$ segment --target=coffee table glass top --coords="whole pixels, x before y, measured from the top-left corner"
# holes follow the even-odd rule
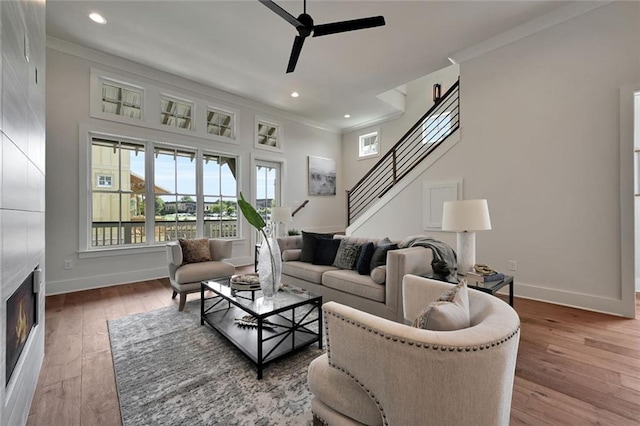
[[[254,316],[263,316],[291,308],[292,306],[300,304],[305,304],[311,300],[322,297],[321,296],[299,288],[287,286],[280,290],[271,298],[260,297],[253,300],[237,296],[238,290],[233,291],[229,286],[230,277],[202,282],[204,285],[215,293],[231,301],[235,304],[240,306],[248,313]]]

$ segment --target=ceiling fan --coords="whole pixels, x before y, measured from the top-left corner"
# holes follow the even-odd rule
[[[306,13],[306,0],[304,0],[304,11],[296,18],[271,0],[258,0],[263,4],[295,27],[299,34],[295,37],[286,73],[294,72],[305,38],[313,33],[313,37],[321,36],[363,29],[381,26],[385,25],[385,21],[383,16],[379,16],[315,25],[311,16]]]

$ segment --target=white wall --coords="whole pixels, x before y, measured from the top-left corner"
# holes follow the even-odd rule
[[[298,229],[337,230],[344,229],[344,194],[340,190],[336,196],[309,196],[307,190],[307,157],[311,155],[337,159],[337,170],[341,169],[341,137],[336,131],[263,105],[112,56],[56,40],[49,39],[47,51],[47,136],[48,140],[46,196],[47,208],[47,294],[51,294],[167,276],[166,255],[162,246],[155,252],[130,255],[95,257],[83,253],[79,256],[79,227],[84,223],[79,216],[79,189],[81,176],[79,170],[79,127],[112,132],[118,134],[170,142],[186,142],[195,146],[212,148],[240,156],[239,189],[248,197],[252,197],[251,164],[254,159],[269,159],[284,162],[283,205],[296,206],[306,199],[310,200],[309,204],[297,214],[290,226]],[[224,143],[92,118],[89,114],[90,67],[116,73],[123,73],[188,96],[206,97],[217,104],[236,108],[239,112],[238,144]],[[284,131],[284,154],[254,149],[255,114],[272,117],[282,123]],[[250,239],[254,232],[243,220],[242,237],[234,241],[233,260],[235,264],[247,264],[252,262],[253,251]],[[74,266],[71,270],[63,270],[64,259],[72,259]],[[342,188],[342,177],[338,173],[338,188]]]
[[[424,181],[438,182],[463,178],[464,199],[488,198],[493,230],[477,234],[477,259],[505,272],[509,260],[517,260],[516,295],[629,316],[634,315],[634,302],[627,291],[628,284],[621,281],[621,248],[619,87],[640,82],[640,65],[638,45],[640,22],[640,4],[635,2],[616,2],[461,63],[461,140],[440,160],[391,203],[385,206],[360,232],[373,236],[400,236],[422,233],[421,188]],[[454,245],[453,235],[437,232],[432,235]],[[350,168],[351,157],[345,157],[345,168]],[[344,144],[353,144],[354,140],[346,138]]]

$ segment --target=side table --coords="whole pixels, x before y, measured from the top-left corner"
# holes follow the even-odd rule
[[[508,302],[510,306],[514,306],[514,276],[505,275],[503,280],[497,281],[486,282],[483,287],[467,284],[468,287],[477,290],[494,295],[502,288],[507,285],[509,286]],[[423,277],[443,281],[436,276],[430,274],[420,275]],[[455,282],[450,284],[456,284]]]

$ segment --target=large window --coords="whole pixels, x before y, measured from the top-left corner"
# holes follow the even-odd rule
[[[146,222],[144,213],[145,197],[145,146],[139,143],[108,140],[95,138],[92,142],[91,157],[91,200],[92,204],[91,213],[91,247],[146,243]]]
[[[90,247],[146,245],[182,238],[217,237],[238,237],[237,180],[237,158],[199,150],[144,141],[132,141],[93,137],[91,141],[91,195],[90,199],[91,227]]]

